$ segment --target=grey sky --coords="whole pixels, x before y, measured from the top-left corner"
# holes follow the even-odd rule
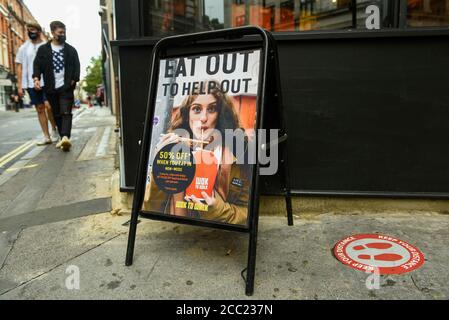
[[[205,9],[206,15],[208,15],[210,19],[216,18],[220,21],[219,22],[223,23],[224,19],[224,8],[223,4],[224,4],[223,0],[205,0]]]
[[[46,31],[49,31],[49,25],[51,21],[59,20],[65,23],[67,27],[67,42],[75,47],[78,51],[80,57],[81,67],[81,76],[84,77],[91,58],[100,55],[101,51],[101,26],[99,13],[99,1],[94,0],[23,0],[34,16]]]

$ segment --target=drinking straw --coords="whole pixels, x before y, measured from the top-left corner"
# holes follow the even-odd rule
[[[209,140],[210,141],[205,141],[193,139],[185,138],[180,137],[180,140],[184,142],[200,143],[207,144],[211,144],[213,142],[214,138],[212,135]],[[164,136],[164,134],[161,134],[161,136]]]
[[[204,149],[204,129],[202,129],[201,132],[201,149]]]

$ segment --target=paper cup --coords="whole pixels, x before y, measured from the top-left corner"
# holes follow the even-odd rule
[[[218,172],[219,163],[214,153],[210,151],[201,149],[193,152],[193,154],[195,159],[196,167],[195,175],[193,180],[189,187],[186,190],[186,196],[189,197],[194,196],[200,200],[204,200],[201,192],[205,192],[209,197],[213,197],[213,191]]]

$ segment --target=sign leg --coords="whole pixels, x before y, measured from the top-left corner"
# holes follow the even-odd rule
[[[288,224],[289,226],[293,226],[294,224],[292,208],[292,202],[290,192],[288,189],[286,192],[286,199],[285,197],[286,202],[287,214],[288,220]]]
[[[249,240],[248,261],[247,271],[246,284],[246,296],[252,296],[254,292],[255,271],[256,265],[256,259],[257,237],[257,233],[258,217],[256,216],[254,226],[249,236]]]
[[[281,171],[282,186],[285,197],[288,222],[289,227],[294,225],[293,215],[292,202],[290,185],[288,172],[287,151],[287,146],[285,141],[282,145],[281,158],[282,156],[281,163],[281,167],[282,173]]]
[[[133,263],[134,251],[135,244],[138,219],[139,213],[135,210],[133,210],[132,216],[131,218],[129,235],[128,242],[126,258],[126,261],[125,265],[130,267]]]

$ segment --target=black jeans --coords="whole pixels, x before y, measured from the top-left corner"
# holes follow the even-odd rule
[[[72,125],[72,108],[74,104],[74,95],[72,89],[61,89],[51,94],[47,94],[47,98],[49,103],[50,103],[53,115],[61,138],[66,136],[70,139],[71,135]]]

